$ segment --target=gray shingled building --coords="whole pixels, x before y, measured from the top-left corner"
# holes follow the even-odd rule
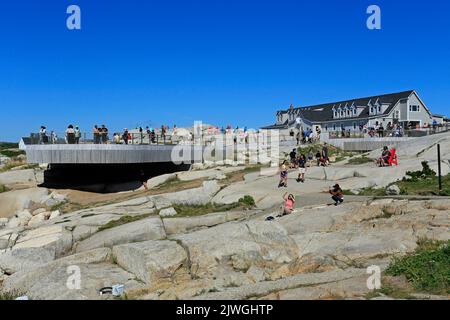
[[[359,98],[342,101],[310,106],[294,108],[293,106],[285,110],[279,110],[276,114],[276,124],[264,127],[261,129],[277,129],[282,130],[296,128],[306,130],[309,128],[315,130],[318,126],[322,132],[327,132],[347,130],[356,131],[365,126],[368,128],[382,124],[385,129],[390,124],[399,124],[404,128],[411,128],[422,127],[433,123],[433,116],[429,109],[421,99],[415,90],[411,90],[403,92],[379,95],[363,98]]]

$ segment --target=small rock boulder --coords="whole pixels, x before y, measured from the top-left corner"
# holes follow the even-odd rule
[[[159,213],[160,216],[163,217],[169,217],[177,215],[177,214],[176,210],[172,207],[168,208],[166,208],[161,210]]]
[[[42,248],[17,248],[7,252],[0,255],[0,269],[4,270],[8,274],[12,274],[19,271],[32,269],[47,263],[55,259],[54,253],[46,249]]]
[[[386,188],[385,194],[389,196],[398,195],[400,195],[401,191],[399,187],[398,186],[394,184],[395,185],[392,185]]]
[[[188,268],[188,258],[186,252],[177,242],[173,241],[161,240],[163,241],[148,241],[121,245],[113,248],[113,254],[118,264],[126,270],[136,275],[139,279],[152,286],[160,282],[173,282],[181,278],[186,280],[190,279]]]
[[[44,208],[40,208],[35,210],[32,212],[33,217],[34,216],[35,216],[41,213],[46,212],[46,209]]]
[[[19,220],[20,224],[20,226],[26,226],[33,216],[31,214],[28,210],[25,210],[18,212],[16,216]]]
[[[49,212],[45,212],[45,211],[43,212],[33,216],[28,223],[28,226],[31,227],[36,226],[42,223],[47,220],[46,215]]]
[[[78,243],[76,248],[76,252],[81,252],[103,247],[111,247],[122,244],[152,240],[157,240],[164,239],[166,236],[162,220],[158,217],[152,217],[144,219],[122,225],[109,229],[104,230],[96,233],[90,237]]]
[[[55,218],[61,215],[60,211],[58,210],[54,210],[56,211],[52,211],[49,217],[50,220]]]

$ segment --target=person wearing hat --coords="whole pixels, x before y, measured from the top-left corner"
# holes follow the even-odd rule
[[[292,213],[294,209],[295,202],[295,198],[293,194],[286,195],[288,194],[286,192],[283,196],[284,203],[281,209],[281,216],[287,215]]]
[[[332,196],[333,201],[335,201],[335,204],[333,205],[337,206],[339,204],[343,203],[344,199],[344,195],[342,190],[339,184],[335,184],[332,188],[330,188],[329,192]]]

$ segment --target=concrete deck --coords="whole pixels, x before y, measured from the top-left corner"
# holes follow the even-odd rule
[[[94,145],[96,144],[86,144],[72,145],[63,144],[59,145],[28,145],[24,148],[27,156],[27,162],[31,164],[41,164],[45,163],[56,164],[115,164],[138,163],[153,163],[172,162],[172,153],[177,146],[173,145],[126,145],[104,144]],[[199,146],[178,146],[184,148],[185,152],[182,159],[194,159],[197,161],[202,161],[202,159],[198,159],[198,154],[202,154],[203,147]],[[195,151],[197,158],[194,158]]]

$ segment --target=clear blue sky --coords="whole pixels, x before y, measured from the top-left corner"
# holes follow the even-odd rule
[[[61,133],[69,123],[76,124],[90,131],[93,124],[107,124],[111,131],[139,125],[191,125],[196,120],[222,125],[257,127],[273,123],[275,111],[293,103],[297,106],[411,89],[415,89],[433,112],[449,114],[450,92],[450,0],[423,1],[391,0],[276,1],[252,0],[162,1],[110,0],[15,0],[1,2],[0,15],[0,141],[15,141],[44,125]],[[69,31],[66,27],[66,7],[71,4],[80,5],[82,13],[82,31]],[[369,4],[378,4],[382,11],[382,31],[373,31],[366,29],[366,10]]]

